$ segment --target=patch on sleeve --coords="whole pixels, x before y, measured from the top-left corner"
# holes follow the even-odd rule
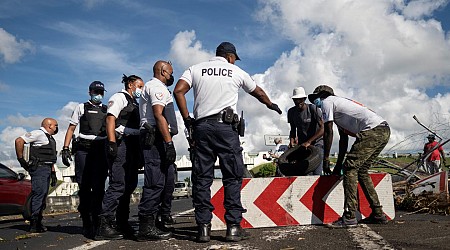
[[[33,135],[29,132],[27,132],[25,135],[25,137],[29,138]]]
[[[109,101],[108,103],[108,107],[110,107],[114,105],[114,101]]]
[[[155,92],[155,96],[158,100],[162,100],[164,96],[164,93],[162,92],[157,92],[156,94]]]

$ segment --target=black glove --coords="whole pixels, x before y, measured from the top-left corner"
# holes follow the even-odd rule
[[[56,171],[55,173],[55,171],[51,171],[51,175],[50,178],[51,176],[51,181],[50,185],[53,187],[55,187],[57,183]]]
[[[118,149],[117,147],[117,143],[115,142],[109,141],[107,147],[107,153],[110,158],[115,159],[117,156]]]
[[[70,162],[68,161],[72,161],[71,155],[70,151],[68,147],[63,147],[62,152],[61,150],[62,160],[63,164],[67,166],[68,167],[70,166]]]
[[[277,104],[273,103],[269,106],[268,107],[268,108],[277,112],[280,114],[282,114],[282,112],[280,108],[279,108]]]
[[[169,142],[165,143],[164,142],[166,153],[166,163],[169,165],[175,162],[176,156],[176,151],[174,145],[172,141]]]
[[[184,124],[186,128],[187,129],[192,131],[194,122],[195,122],[195,119],[189,116],[188,117],[183,119],[184,120]]]
[[[23,168],[27,171],[29,171],[29,167],[30,167],[26,160],[23,158],[18,158],[18,160],[22,168]]]
[[[324,159],[323,162],[323,171],[325,175],[331,175],[332,173],[330,169],[330,165],[329,167],[330,161],[328,159]]]

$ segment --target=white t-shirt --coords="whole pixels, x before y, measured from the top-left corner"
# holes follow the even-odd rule
[[[70,119],[70,124],[77,126],[79,124],[80,120],[80,119],[84,114],[84,103],[79,103],[74,110]],[[90,140],[99,140],[104,139],[107,137],[105,136],[85,135],[81,133],[79,135],[80,138]],[[89,102],[93,105],[98,107],[103,104],[96,105],[98,104],[93,104],[90,100]],[[96,111],[91,111],[94,112],[98,112]]]
[[[181,79],[187,82],[194,91],[194,118],[198,119],[212,115],[217,114],[227,107],[231,107],[236,113],[236,109],[238,98],[238,92],[241,87],[248,93],[254,91],[257,86],[253,79],[250,76],[250,75],[235,65],[228,63],[224,57],[214,57],[209,61],[194,65],[185,71],[181,77]]]
[[[108,102],[108,106],[107,113],[112,115],[118,118],[119,115],[122,110],[123,109],[128,105],[128,101],[125,96],[122,92],[126,94],[126,95],[130,95],[126,90],[122,89],[122,91],[114,94],[110,98]],[[139,129],[129,128],[121,125],[115,129],[118,133],[126,135],[139,135]]]
[[[323,100],[322,105],[323,117],[324,123],[330,121],[334,121],[335,124],[342,129],[349,135],[354,136],[358,133],[362,131],[369,130],[379,125],[386,120],[381,117],[374,112],[361,104],[355,101],[346,98],[335,96],[330,96]]]
[[[49,144],[49,141],[46,135],[46,133],[48,134],[45,129],[44,127],[40,127],[40,129],[38,130],[34,130],[30,132],[28,132],[22,136],[20,137],[27,143],[34,143],[35,146],[41,146]]]
[[[171,94],[166,85],[156,78],[154,78],[147,82],[144,87],[143,92],[140,98],[139,103],[139,107],[141,122],[140,121],[141,126],[146,122],[152,126],[156,126],[156,122],[153,111],[152,107],[155,105],[160,105],[164,107],[170,103],[173,103],[173,98]],[[169,132],[171,129],[169,123]]]

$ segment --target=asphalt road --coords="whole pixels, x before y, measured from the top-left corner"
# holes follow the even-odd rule
[[[105,241],[94,241],[84,238],[81,233],[81,221],[76,213],[71,213],[47,215],[44,221],[49,230],[47,233],[31,234],[27,232],[28,226],[22,219],[0,218],[0,250],[19,249],[103,249],[107,250],[116,249],[150,249],[154,250],[183,249],[281,249],[285,250],[298,249],[450,249],[450,217],[442,215],[418,214],[408,214],[400,211],[396,212],[396,218],[387,225],[362,225],[352,229],[329,229],[322,226],[298,226],[271,228],[248,229],[252,236],[250,239],[236,243],[225,242],[225,231],[212,231],[212,242],[200,244],[193,241],[196,231],[192,210],[192,204],[190,199],[181,199],[173,201],[173,210],[177,224],[176,224],[173,238],[164,241],[138,242],[131,240]],[[132,224],[137,230],[138,226],[137,215],[137,204],[132,206],[131,219]]]

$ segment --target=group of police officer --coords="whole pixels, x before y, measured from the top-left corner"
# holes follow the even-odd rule
[[[62,152],[63,164],[70,165],[71,154],[75,155],[76,179],[79,185],[80,203],[78,209],[82,218],[84,236],[98,240],[134,237],[139,241],[168,239],[173,235],[169,227],[174,221],[170,214],[172,195],[174,188],[176,151],[172,139],[178,132],[172,95],[168,89],[174,82],[172,64],[167,61],[157,61],[153,68],[153,78],[145,84],[138,75],[123,76],[124,89],[111,97],[106,105],[101,104],[105,90],[103,82],[93,81],[89,87],[90,100],[77,106],[74,111],[66,134]],[[254,81],[250,75],[235,65],[236,60],[240,60],[234,45],[224,41],[216,48],[216,56],[205,62],[191,66],[184,72],[174,88],[174,97],[189,135],[191,148],[193,201],[198,232],[196,240],[202,242],[210,242],[212,213],[211,194],[210,188],[214,177],[214,165],[218,156],[223,179],[224,193],[225,221],[227,225],[226,241],[240,241],[250,236],[240,225],[245,210],[241,203],[241,189],[244,170],[242,151],[239,135],[243,135],[244,125],[237,115],[238,92],[240,88],[254,97],[268,108],[282,114],[281,110]],[[30,172],[33,183],[33,193],[31,231],[40,232],[45,231],[42,221],[42,213],[45,203],[50,176],[54,177],[53,165],[56,161],[56,146],[52,137],[57,131],[57,121],[49,118],[43,121],[41,130],[29,133],[16,140],[17,157],[22,166]],[[137,185],[138,168],[144,166],[144,185],[139,207],[139,230],[136,235],[128,221],[130,197]],[[310,97],[311,102],[323,102],[325,107],[327,97],[334,95],[331,88],[319,86]],[[380,219],[382,212],[376,193],[369,187],[371,205],[375,212],[371,219]],[[32,143],[31,157],[39,159],[32,167],[23,158],[22,152],[24,143]],[[383,119],[371,114],[374,121],[371,126],[388,136],[388,127]],[[324,170],[330,173],[328,157],[331,141],[329,135],[331,130],[327,129],[324,163]],[[353,167],[348,196],[352,203],[347,207],[355,208],[353,199],[354,175],[359,167]],[[193,117],[189,113],[185,96],[192,88],[194,93]],[[347,219],[342,219],[334,226],[341,227],[353,225],[354,210]],[[387,142],[384,138],[370,154],[371,159],[379,153]],[[75,128],[79,123],[79,136],[73,140]],[[109,175],[109,184],[105,193],[103,184]],[[323,114],[332,120],[332,111]],[[339,117],[336,113],[335,121],[339,126]],[[364,183],[369,185],[364,173]],[[72,152],[68,148],[72,140]]]

